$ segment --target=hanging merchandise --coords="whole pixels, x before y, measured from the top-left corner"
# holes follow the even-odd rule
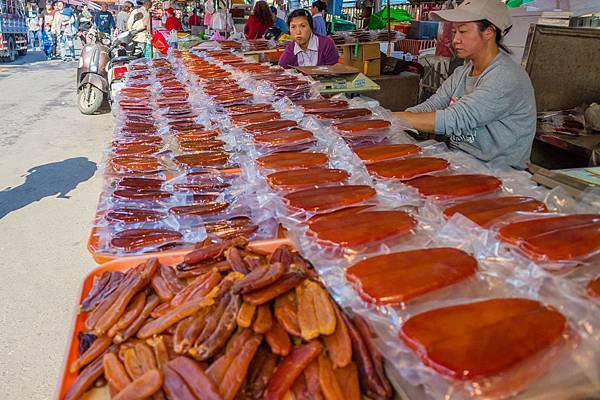
[[[169,49],[169,45],[165,36],[162,32],[158,31],[153,34],[152,39],[152,46],[158,50],[161,54],[165,55],[167,54]]]
[[[226,30],[227,26],[226,15],[225,17],[225,12],[221,10],[217,10],[219,11],[216,11],[212,18],[211,23],[211,28],[215,30]]]
[[[234,27],[233,20],[231,16],[228,12],[228,6],[225,0],[215,0],[214,5],[215,11],[212,17],[211,23],[210,25],[212,29],[222,31],[228,31],[232,27]]]
[[[212,18],[215,11],[215,9],[214,4],[212,0],[208,0],[210,1],[206,1],[205,5],[204,24],[206,26],[211,26]]]

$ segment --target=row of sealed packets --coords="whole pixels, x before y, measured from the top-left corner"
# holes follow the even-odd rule
[[[178,245],[190,245],[204,239],[207,234],[225,238],[240,232],[249,236],[259,228],[251,219],[249,208],[236,203],[240,188],[232,155],[223,148],[224,142],[218,139],[218,132],[197,123],[198,113],[188,100],[187,86],[178,80],[171,65],[165,60],[157,60],[159,67],[134,71],[137,76],[129,77],[128,86],[118,99],[119,109],[116,137],[109,150],[107,165],[107,186],[99,210],[101,214],[97,225],[104,228],[103,251],[128,253],[169,248]],[[164,151],[165,143],[170,140],[175,142],[174,151]],[[149,115],[161,115],[161,119],[153,120]],[[156,80],[149,86],[150,77]]]
[[[468,174],[447,176],[430,176],[434,173],[448,169],[450,164],[447,159],[439,157],[410,157],[420,151],[418,146],[407,144],[386,144],[362,146],[356,150],[371,173],[380,181],[382,177],[401,182],[410,180],[408,186],[414,186],[423,197],[432,198],[439,202],[452,201],[453,197],[462,199],[482,194],[492,193],[496,195],[501,184],[505,184],[504,190],[510,194],[515,190],[506,190],[506,181],[502,182],[493,176]],[[472,210],[471,217],[484,226],[504,214],[517,211],[542,212],[547,210],[544,204],[535,198],[522,196],[505,196],[497,198],[477,200],[445,208],[444,213],[447,218],[457,213],[465,214],[470,206]],[[303,185],[309,186],[317,183],[326,184],[336,184],[346,180],[348,173],[341,170],[318,167],[305,174],[301,171],[278,172],[269,177],[271,186],[275,180],[279,189],[297,189]],[[311,110],[340,108],[348,104],[341,100],[330,101],[322,100],[298,102],[300,107]],[[346,193],[353,192],[353,196],[359,203],[374,192],[365,189],[364,195],[356,194],[363,188],[329,188],[322,191]],[[584,246],[578,254],[570,254],[570,258],[586,257],[592,255]],[[554,254],[552,261],[560,260],[561,254]],[[568,224],[569,219],[559,219],[558,223]],[[593,239],[588,247],[593,252],[595,243]],[[265,113],[243,114],[246,115],[257,115],[263,118]],[[593,224],[586,230],[590,233],[594,228]],[[429,175],[415,181],[423,174]],[[306,194],[314,198],[312,191]],[[537,254],[538,260],[545,255]],[[256,123],[251,117],[249,121]],[[362,219],[368,219],[363,214]]]
[[[515,382],[510,380],[515,378],[505,374],[500,378],[496,375],[500,372],[509,369],[515,364],[521,364],[523,360],[527,359],[531,362],[529,356],[541,354],[549,360],[553,358],[547,353],[554,353],[547,348],[560,341],[556,347],[564,346],[580,353],[577,357],[585,356],[588,363],[594,360],[594,342],[589,349],[590,342],[570,331],[582,321],[586,321],[585,314],[580,321],[572,314],[567,318],[552,308],[548,307],[532,298],[515,298],[515,292],[512,287],[504,294],[501,289],[497,294],[506,296],[506,298],[488,299],[465,305],[455,306],[440,310],[432,310],[427,318],[438,318],[447,317],[449,322],[455,322],[453,313],[463,316],[470,314],[474,320],[480,319],[481,313],[497,314],[490,317],[492,322],[497,321],[510,320],[514,322],[534,314],[539,316],[539,324],[533,323],[523,328],[526,334],[515,338],[508,337],[506,347],[518,347],[519,342],[511,343],[510,339],[518,341],[527,336],[538,336],[549,328],[550,333],[531,345],[529,351],[522,351],[518,354],[505,354],[504,360],[494,360],[497,364],[489,366],[483,366],[474,361],[461,365],[455,365],[453,371],[447,364],[452,357],[462,351],[459,347],[454,354],[449,355],[440,350],[436,353],[432,350],[423,355],[421,347],[424,335],[420,330],[420,320],[426,319],[425,315],[411,320],[402,325],[404,329],[401,333],[402,340],[411,348],[421,355],[421,361],[434,370],[460,381],[468,381],[468,384],[462,385],[470,395],[478,395],[476,382],[482,383],[481,379],[486,378],[484,388],[480,393],[513,394],[524,388],[523,382]],[[362,298],[366,298],[373,303],[383,302],[398,303],[404,303],[410,300],[412,296],[420,296],[460,282],[465,285],[477,269],[477,261],[466,253],[454,248],[441,248],[435,249],[418,250],[407,253],[380,255],[387,260],[377,260],[392,269],[379,271],[374,278],[368,273],[374,269],[368,262],[374,263],[373,259],[366,260],[366,265],[359,265],[352,267],[348,281],[343,281],[341,288],[358,287]],[[321,167],[326,161],[325,154],[314,152],[273,154],[258,160],[258,164],[263,168],[266,164],[271,166],[289,163],[293,158],[301,163],[314,163]],[[533,207],[535,211],[546,211],[542,203],[530,198],[503,197],[494,199],[496,203],[502,203],[495,209],[518,206]],[[478,337],[480,332],[487,329],[494,337],[503,330],[496,331],[488,329],[490,321],[480,321],[479,326],[475,326],[471,332],[472,338],[464,339],[464,344],[473,345],[472,337]],[[407,268],[412,267],[419,270],[423,263],[418,261],[419,257],[426,262],[434,276],[413,271],[413,280],[408,279],[411,275]],[[597,217],[571,216],[571,220],[563,220],[571,222],[575,219],[579,219],[584,228],[597,222]],[[386,286],[381,282],[392,282],[386,279],[393,272],[399,273],[399,277],[386,287],[391,293],[385,293]],[[472,298],[495,294],[486,290],[479,294],[475,289]],[[367,271],[366,286],[360,278],[360,270]],[[398,268],[398,261],[405,261],[404,268]],[[514,329],[515,324],[511,322],[511,326],[505,326],[504,329]],[[503,315],[501,309],[513,310],[513,313],[508,312]],[[398,281],[407,283],[402,287],[397,287]],[[488,358],[482,356],[483,360],[492,359],[492,354],[487,354]],[[489,203],[490,199],[480,200],[481,204]],[[368,292],[377,290],[382,291],[379,295]],[[575,348],[574,343],[578,341],[578,337],[582,342]],[[505,229],[511,228],[519,233],[518,227],[513,226]],[[355,209],[359,214],[368,212]],[[450,296],[456,303],[456,295]],[[295,175],[301,177],[297,169]],[[368,218],[373,220],[373,214]],[[528,221],[527,224],[537,224]],[[488,379],[491,374],[494,379]],[[452,338],[453,333],[447,335]],[[490,350],[485,346],[483,350]],[[464,295],[463,300],[469,297]],[[471,204],[476,208],[477,204]],[[453,386],[454,391],[458,387]],[[371,282],[367,277],[371,277]],[[352,284],[348,285],[349,280]]]
[[[466,215],[470,220],[485,228],[509,214],[519,212],[573,211],[560,206],[561,201],[554,201],[550,209],[542,200],[549,194],[546,190],[537,187],[522,173],[490,168],[460,153],[452,152],[425,153],[425,148],[411,143],[384,143],[354,147],[350,153],[354,153],[344,161],[346,165],[350,165],[363,164],[373,179],[373,186],[378,189],[384,188],[383,194],[397,193],[406,190],[420,197],[420,202],[396,202],[397,205],[427,205],[428,223],[439,227],[444,221],[456,214]],[[578,261],[593,257],[598,252],[598,217],[592,215],[565,216],[517,225],[515,229],[533,230],[525,240],[511,238],[504,234],[504,241],[515,245],[537,262],[558,262],[574,260]],[[338,153],[331,155],[338,159],[345,158],[339,141],[329,148]],[[431,216],[437,217],[437,221],[432,220]]]
[[[598,388],[599,327],[598,306],[591,298],[573,298],[551,278],[538,281],[535,290],[515,280],[507,281],[494,274],[502,266],[493,266],[489,260],[477,260],[467,252],[453,247],[437,247],[433,244],[424,249],[408,250],[370,257],[351,265],[348,269],[320,270],[335,298],[343,299],[343,304],[368,319],[378,332],[380,349],[408,382],[416,386],[423,385],[432,398],[502,398],[520,394],[525,399],[543,395],[549,398],[563,398],[568,391],[582,395],[595,393]]]
[[[554,371],[561,370],[558,353],[562,354],[564,363],[578,362],[578,367],[571,370],[575,380],[597,372],[598,342],[598,322],[592,318],[598,310],[591,297],[599,294],[593,290],[593,281],[587,284],[587,291],[573,306],[563,290],[557,290],[558,279],[544,279],[554,290],[553,295],[541,296],[547,291],[537,282],[535,291],[518,291],[502,279],[495,283],[508,288],[492,291],[484,278],[477,276],[477,261],[467,253],[453,247],[433,248],[431,242],[423,250],[395,252],[408,244],[378,250],[377,255],[352,266],[342,277],[338,276],[340,300],[355,311],[359,310],[371,321],[386,316],[385,321],[402,320],[386,308],[379,310],[381,304],[393,304],[403,309],[422,300],[432,308],[422,307],[423,314],[396,324],[383,324],[383,335],[388,334],[384,355],[395,354],[390,350],[403,348],[407,351],[388,359],[408,377],[418,375],[413,383],[425,383],[435,399],[451,393],[466,397],[479,395],[497,397],[514,394],[526,388],[541,371],[537,365],[541,360]],[[339,242],[340,238],[355,239],[360,220],[364,223],[366,235],[370,239],[380,234],[380,226],[404,227],[411,226],[403,213],[390,211],[372,212],[355,207],[353,212],[347,209],[335,212],[335,217],[309,219],[307,223],[310,234],[302,233],[296,239],[323,277],[333,276],[327,286],[337,293],[334,276],[344,270],[344,261],[350,258],[355,261],[361,258],[347,253],[339,269],[323,258],[324,243],[315,244],[315,232],[330,242]],[[518,268],[513,258],[484,270],[491,275],[512,275],[506,268]],[[519,225],[508,225],[499,231],[507,238],[520,232]],[[593,391],[598,382],[594,378],[577,383],[582,390]],[[564,379],[553,379],[553,391],[574,383]],[[581,216],[566,216],[571,219],[580,219],[584,227],[594,220]],[[344,212],[355,213],[357,218],[342,217]],[[534,314],[537,319],[528,326],[521,322],[530,320]],[[512,279],[521,288],[526,280]],[[460,327],[456,331],[444,330],[445,326]],[[436,348],[439,342],[445,342],[446,348]],[[441,332],[437,337],[429,337],[430,332]],[[515,312],[503,314],[499,310],[511,310]],[[454,359],[463,355],[462,364]],[[593,329],[590,335],[582,326]],[[489,313],[491,320],[480,318]],[[507,339],[501,343],[497,342],[498,337]],[[537,220],[542,215],[528,216]],[[521,292],[523,299],[514,299]],[[522,374],[531,378],[522,381]],[[392,224],[375,222],[379,219]],[[546,384],[537,388],[549,389]],[[523,334],[514,335],[516,329]],[[405,347],[397,346],[401,340]],[[550,329],[553,335],[545,335]],[[511,353],[505,350],[519,349]],[[414,358],[407,358],[407,352]]]

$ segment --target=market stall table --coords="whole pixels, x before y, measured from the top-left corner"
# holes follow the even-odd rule
[[[417,105],[419,98],[419,84],[420,78],[418,74],[407,72],[401,72],[400,74],[394,75],[382,75],[369,78],[374,82],[381,87],[381,90],[369,94],[370,97],[378,101],[381,106],[392,111],[403,111],[407,108]]]
[[[559,186],[573,196],[579,197],[587,190],[598,189],[600,186],[600,167],[578,168],[558,170],[550,170],[543,168],[534,166],[530,168],[534,174],[532,178],[534,181],[549,188],[554,188]]]
[[[593,135],[571,136],[548,132],[541,132],[536,132],[535,140],[565,151],[591,166],[600,165],[600,134]]]
[[[522,63],[531,79],[536,97],[536,105],[538,113],[548,113],[574,109],[600,100],[600,53],[589,50],[597,47],[600,36],[600,31],[593,29],[539,25],[531,25],[528,36]],[[589,134],[576,136],[561,135],[554,132],[542,132],[539,125],[532,153],[532,162],[547,168],[569,168],[599,165],[600,135]]]
[[[373,82],[373,80],[360,73],[358,68],[343,64],[337,64],[329,66],[317,66],[293,67],[293,68],[310,77],[320,82],[319,93],[326,95],[330,95],[342,93],[347,93],[350,97],[353,94],[380,90],[380,86]]]

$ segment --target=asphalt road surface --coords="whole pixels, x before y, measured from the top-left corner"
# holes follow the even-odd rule
[[[103,156],[104,146],[111,138],[113,119],[111,114],[84,116],[78,111],[76,100],[76,62],[47,61],[41,52],[33,52],[11,64],[0,64],[0,275],[0,397],[5,400],[53,399],[60,375],[80,284],[83,278],[96,265],[85,248],[101,187],[101,177],[97,170]]]

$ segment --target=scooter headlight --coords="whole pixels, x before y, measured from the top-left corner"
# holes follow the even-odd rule
[[[99,57],[100,55],[98,50],[95,50],[91,57],[89,65],[89,72],[96,73],[98,73],[99,61]]]

